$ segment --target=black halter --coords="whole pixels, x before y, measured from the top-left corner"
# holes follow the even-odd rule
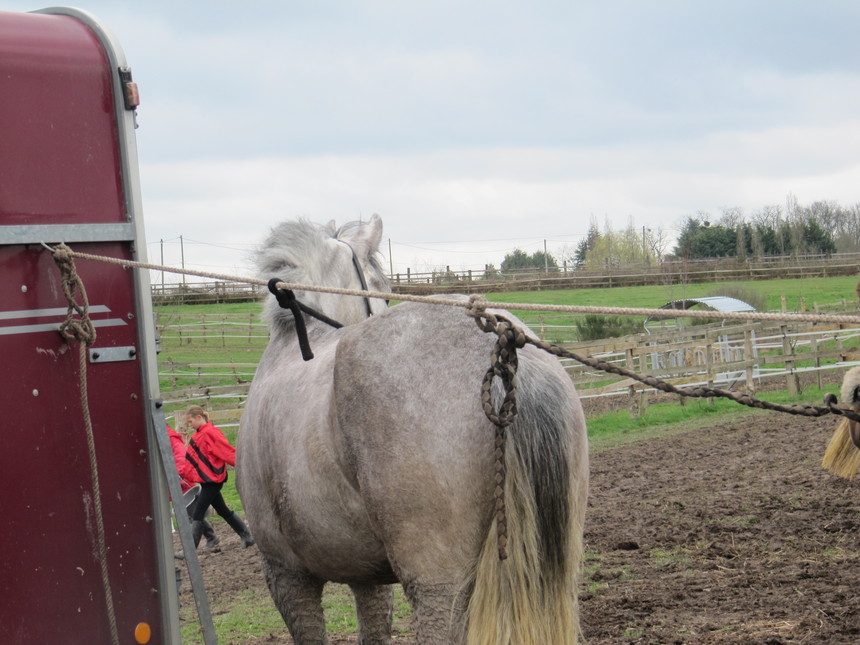
[[[278,278],[271,278],[268,283],[269,290],[276,298],[279,306],[292,312],[295,322],[297,335],[303,359],[308,361],[314,358],[308,339],[306,326],[302,314],[303,312],[335,328],[343,328],[343,324],[336,321],[297,300],[293,291],[288,289],[278,289],[277,284],[283,281]],[[352,246],[341,240],[336,240],[347,245],[351,252],[353,265],[356,270],[363,291],[369,291],[360,262]],[[369,297],[364,296],[364,300],[367,316],[371,318],[373,314]]]
[[[353,266],[355,267],[363,291],[369,291],[361,264],[352,246],[343,240],[336,240],[346,245],[350,250],[352,257]],[[371,304],[369,298],[365,296],[364,299],[365,306],[368,318],[373,316]]]

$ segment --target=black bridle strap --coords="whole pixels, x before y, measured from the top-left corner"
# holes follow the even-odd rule
[[[352,256],[352,261],[358,275],[360,281],[361,287],[363,291],[369,291],[368,287],[361,264],[352,246],[348,243],[342,240],[336,240],[344,244],[350,249]],[[367,315],[369,318],[373,316],[370,299],[364,296],[364,301]]]
[[[296,332],[303,359],[308,361],[314,358],[309,342],[306,326],[302,314],[303,312],[335,328],[342,328],[343,324],[338,322],[298,301],[292,290],[278,288],[277,285],[283,281],[278,278],[271,278],[268,283],[269,290],[275,296],[280,307],[291,310],[295,321]],[[343,243],[350,249],[353,265],[359,278],[362,290],[368,292],[368,287],[361,264],[352,246],[343,240],[336,240]],[[373,314],[370,299],[365,296],[364,300],[367,316],[372,318]]]
[[[283,281],[278,278],[271,278],[268,283],[269,290],[276,298],[278,303],[282,308],[290,310],[295,320],[296,332],[302,355],[304,361],[308,361],[315,358],[310,348],[307,331],[302,312],[307,314],[335,328],[342,328],[343,324],[338,322],[298,301],[293,291],[288,289],[281,289],[276,286]]]

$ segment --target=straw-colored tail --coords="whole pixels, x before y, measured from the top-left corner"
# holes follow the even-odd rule
[[[492,524],[477,566],[473,594],[467,611],[468,645],[574,645],[578,642],[579,628],[576,591],[578,578],[577,573],[582,550],[581,531],[581,509],[573,508],[570,526],[557,527],[562,555],[557,568],[543,560],[538,532],[540,510],[531,494],[531,487],[514,446],[509,445],[507,456],[508,466],[505,490],[507,507],[508,559],[501,561],[498,554],[495,519]],[[576,500],[574,491],[559,492],[567,497]]]
[[[855,478],[860,467],[860,450],[853,444],[849,431],[849,420],[843,418],[831,438],[824,455],[822,462],[822,467],[837,476],[850,480]]]

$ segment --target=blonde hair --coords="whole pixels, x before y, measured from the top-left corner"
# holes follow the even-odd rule
[[[193,405],[189,406],[185,412],[186,419],[193,416],[202,416],[208,423],[209,419],[209,414],[201,406]]]

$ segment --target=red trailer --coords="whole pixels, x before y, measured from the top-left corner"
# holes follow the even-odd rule
[[[168,445],[159,397],[154,326],[147,273],[120,265],[78,260],[75,267],[88,295],[89,310],[72,318],[89,318],[98,334],[82,358],[79,343],[57,333],[69,310],[62,277],[50,248],[61,241],[78,251],[125,260],[146,261],[135,136],[136,87],[118,42],[89,14],[74,9],[54,8],[27,14],[0,12],[0,333],[2,420],[0,424],[0,516],[0,642],[21,644],[68,643],[180,643],[178,607],[168,495],[179,488]],[[205,641],[214,642],[211,626],[204,620]],[[188,539],[186,517],[178,515],[184,538]],[[185,552],[196,563],[193,547]]]

